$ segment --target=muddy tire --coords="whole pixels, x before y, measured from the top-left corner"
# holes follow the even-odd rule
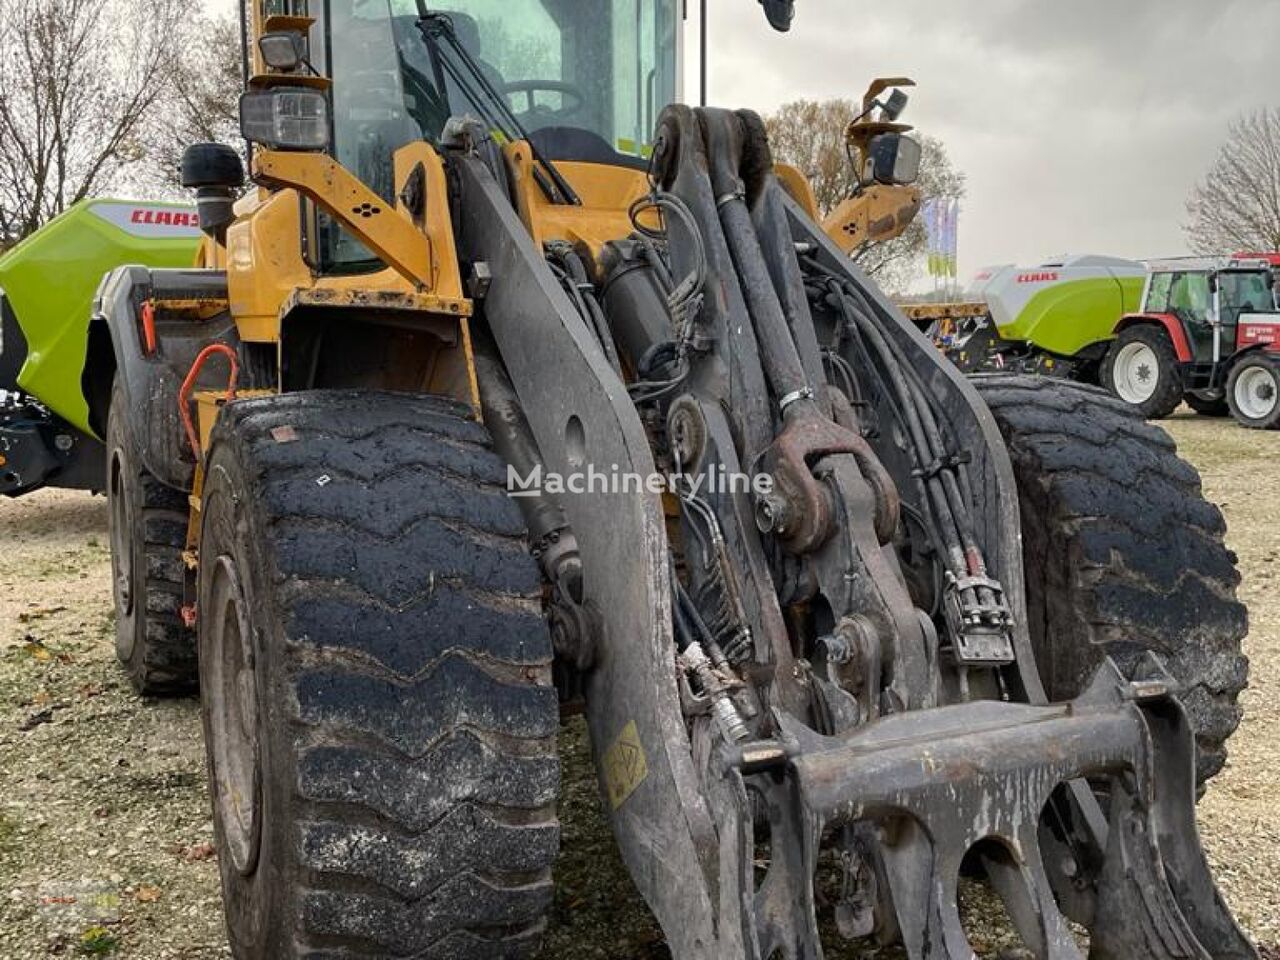
[[[1124,329],[1112,344],[1102,364],[1102,383],[1115,396],[1139,410],[1145,418],[1152,420],[1167,418],[1182,404],[1184,394],[1177,356],[1167,333],[1157,326],[1146,324]]]
[[[1240,361],[1233,369],[1228,382],[1227,394],[1232,415],[1237,422],[1248,429],[1269,430],[1280,429],[1280,360],[1269,354],[1255,353]]]
[[[1009,447],[1019,488],[1030,627],[1041,674],[1053,701],[1075,697],[1106,652],[1124,668],[1132,667],[1148,649],[1159,654],[1181,687],[1181,696],[1197,735],[1199,780],[1202,784],[1222,769],[1226,756],[1226,743],[1240,721],[1239,694],[1247,684],[1248,662],[1242,651],[1248,613],[1235,597],[1239,579],[1235,556],[1224,545],[1225,523],[1219,509],[1204,498],[1198,472],[1177,456],[1175,444],[1164,431],[1143,422],[1132,407],[1095,388],[1056,380],[994,376],[974,379],[996,418]]]
[[[146,696],[185,695],[197,687],[196,636],[182,620],[184,571],[183,552],[186,540],[188,512],[187,495],[163,485],[143,467],[130,421],[124,386],[118,379],[113,389],[106,436],[106,467],[117,656],[135,689]]]
[[[1184,398],[1185,404],[1201,416],[1218,418],[1230,416],[1230,404],[1225,394],[1215,396],[1204,392],[1190,392]]]
[[[558,850],[558,701],[551,683],[552,647],[541,611],[539,573],[525,546],[521,515],[504,490],[505,471],[481,426],[452,400],[358,392],[318,392],[238,402],[224,410],[212,438],[203,514],[199,624],[205,727],[222,885],[233,952],[238,960],[423,957],[457,960],[521,960],[535,956],[552,896],[551,867]]]

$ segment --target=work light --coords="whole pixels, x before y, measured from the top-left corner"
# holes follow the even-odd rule
[[[299,151],[323,150],[328,144],[328,106],[325,92],[306,88],[281,87],[249,91],[240,100],[241,132],[245,139],[272,149]]]
[[[920,142],[898,133],[885,133],[873,138],[869,146],[872,178],[875,182],[886,185],[909,185],[918,181],[922,154]]]

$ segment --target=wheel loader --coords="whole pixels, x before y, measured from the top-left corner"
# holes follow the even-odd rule
[[[240,115],[251,150],[248,191],[234,150],[194,144],[182,164],[207,238],[193,270],[118,269],[102,281],[83,388],[107,448],[119,652],[140,691],[200,689],[228,937],[236,958],[536,958],[547,921],[559,840],[557,734],[562,714],[585,713],[601,796],[623,859],[676,960],[817,960],[844,938],[868,946],[897,942],[912,960],[974,957],[956,896],[961,872],[990,882],[1031,955],[1054,960],[1235,960],[1257,956],[1215,887],[1194,824],[1197,789],[1222,766],[1248,669],[1240,647],[1247,624],[1221,516],[1165,435],[1095,389],[1025,377],[962,378],[874,286],[820,221],[803,175],[775,164],[756,113],[680,105],[683,5],[675,0],[252,1],[244,7],[248,78]],[[867,184],[911,190],[913,156],[889,99],[864,117],[856,160]],[[764,0],[770,23],[790,27],[791,4]]]

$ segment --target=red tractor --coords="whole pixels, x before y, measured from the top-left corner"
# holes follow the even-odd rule
[[[1218,260],[1185,260],[1154,264],[1143,295],[1143,312],[1122,317],[1102,369],[1103,382],[1115,395],[1139,408],[1150,420],[1168,416],[1184,401],[1200,413],[1215,416],[1231,415],[1243,426],[1256,429],[1280,429],[1280,308],[1276,285],[1280,254],[1242,256]]]

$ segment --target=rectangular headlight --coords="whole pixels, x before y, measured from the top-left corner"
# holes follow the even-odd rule
[[[328,105],[325,93],[307,88],[281,87],[249,91],[242,96],[240,103],[241,132],[245,139],[272,149],[305,151],[324,150],[328,145]]]
[[[885,133],[874,138],[870,145],[873,177],[876,182],[887,185],[913,185],[919,177],[922,154],[921,144],[915,140],[897,133]]]

